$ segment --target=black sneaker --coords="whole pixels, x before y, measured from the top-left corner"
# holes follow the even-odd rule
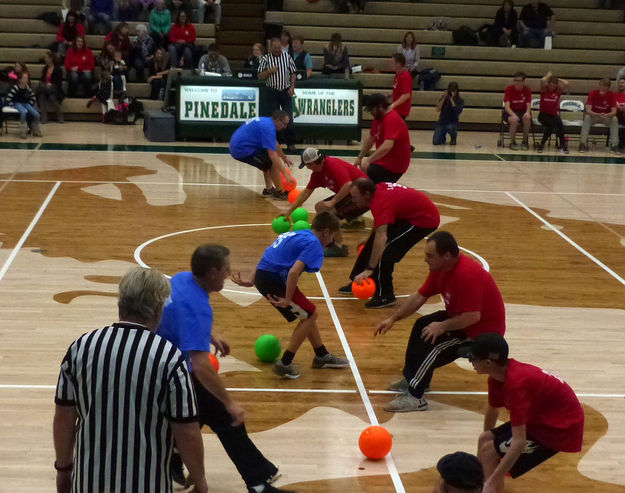
[[[450,145],[455,146],[457,143],[457,137],[451,137],[450,140]]]
[[[288,192],[283,190],[284,191],[274,190],[273,194],[273,198],[277,200],[284,200],[284,201],[288,200]]]
[[[559,147],[559,151],[564,153],[565,154],[569,154],[569,150],[567,146],[566,145]]]
[[[274,197],[274,194],[276,190],[273,186],[272,188],[264,188],[261,194],[262,197],[265,198],[269,198]]]
[[[342,295],[346,295],[350,296],[353,295],[352,288],[352,283],[350,283],[340,288],[339,288],[338,292]]]
[[[512,150],[518,150],[519,148],[518,144],[514,141],[509,144],[509,149]]]
[[[529,147],[528,142],[527,140],[523,140],[521,144],[521,150],[528,150]]]
[[[274,486],[267,482],[265,483],[264,484],[264,488],[260,491],[263,493],[297,493],[293,490],[289,490],[278,488]],[[256,493],[257,490],[251,487],[247,489],[249,493]],[[256,486],[259,487],[260,485]]]
[[[329,245],[324,249],[324,257],[348,257],[348,248],[345,244],[339,247],[337,244],[333,243]]]
[[[394,296],[386,298],[379,297],[375,295],[372,299],[365,304],[365,308],[383,308],[388,307],[394,305],[397,301],[396,297]]]
[[[170,473],[173,481],[180,485],[184,486],[186,482],[186,478],[184,472],[183,463],[179,454],[175,452],[172,455],[170,465]]]
[[[539,153],[543,153],[544,147],[544,145],[542,144],[537,144],[536,149],[537,152]]]

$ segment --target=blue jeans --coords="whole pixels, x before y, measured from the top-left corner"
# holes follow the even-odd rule
[[[457,123],[449,123],[447,124],[437,123],[434,132],[433,141],[433,145],[444,145],[446,142],[446,136],[449,132],[450,137],[455,140],[457,136]]]
[[[527,32],[520,30],[518,42],[519,47],[532,48],[543,48],[546,34],[544,29],[529,28]]]
[[[15,103],[14,105],[20,115],[20,123],[23,124],[28,121],[29,124],[33,122],[39,122],[40,118],[40,114],[31,104],[27,103]]]

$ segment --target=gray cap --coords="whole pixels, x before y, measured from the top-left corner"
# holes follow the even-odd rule
[[[301,157],[301,162],[299,166],[300,169],[304,168],[306,165],[311,164],[323,158],[323,156],[318,149],[310,147],[304,150]]]

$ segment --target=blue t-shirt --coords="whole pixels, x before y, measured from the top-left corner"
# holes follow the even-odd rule
[[[324,250],[321,243],[311,230],[301,230],[282,234],[276,239],[272,245],[268,247],[258,264],[257,269],[277,273],[286,282],[289,271],[297,260],[302,261],[306,266],[304,270],[307,272],[318,272],[322,265],[324,257]]]
[[[191,369],[190,351],[203,351],[210,352],[213,317],[212,307],[210,306],[208,293],[197,284],[191,272],[181,272],[171,277],[171,295],[166,301],[160,325],[157,334],[166,339],[179,348],[186,360]]]
[[[276,128],[273,119],[268,117],[258,117],[248,121],[236,130],[232,136],[230,142],[230,152],[233,158],[238,159],[242,159],[247,158],[253,155],[258,151],[264,149],[276,151]]]

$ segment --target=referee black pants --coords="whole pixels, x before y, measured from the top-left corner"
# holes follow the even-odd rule
[[[458,348],[463,345],[470,344],[469,340],[463,331],[447,332],[437,338],[434,344],[421,338],[423,329],[433,322],[441,322],[449,318],[447,312],[443,310],[418,318],[414,324],[406,350],[405,363],[403,374],[409,385],[409,393],[418,398],[422,398],[425,390],[430,384],[433,375],[434,369],[449,364],[458,358]]]
[[[193,381],[198,403],[200,426],[208,425],[220,440],[226,452],[236,467],[248,488],[262,484],[278,472],[277,467],[267,459],[263,455],[256,447],[249,437],[244,423],[237,426],[231,426],[232,418],[221,401],[211,393],[193,376]]]
[[[287,128],[278,133],[278,141],[281,143],[285,143],[289,146],[295,144],[295,133],[293,119],[292,97],[288,94],[288,90],[279,90],[268,88],[267,96],[268,106],[270,113],[278,109],[282,109],[288,113],[290,122]]]
[[[376,291],[375,296],[383,298],[394,298],[393,277],[394,265],[399,262],[411,248],[426,236],[437,228],[421,228],[406,222],[400,223],[388,224],[387,233],[387,242],[378,265],[375,268],[372,277],[376,283]],[[373,246],[375,234],[372,232],[361,252],[358,256],[350,276],[352,280],[367,267]]]

